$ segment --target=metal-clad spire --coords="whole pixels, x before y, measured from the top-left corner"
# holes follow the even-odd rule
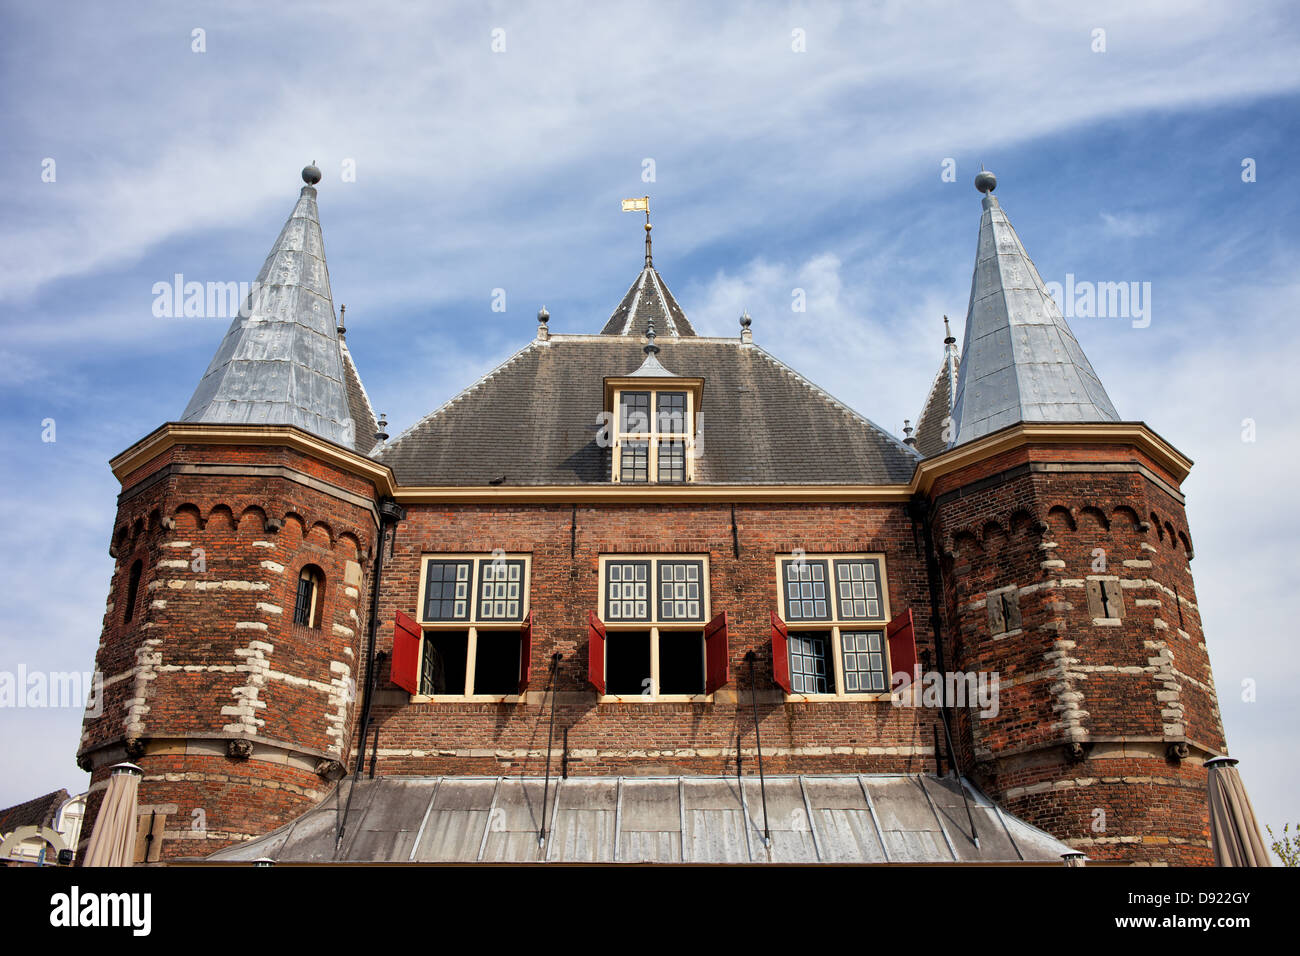
[[[954,406],[955,444],[961,444],[1018,422],[1108,422],[1119,418],[1105,390],[992,192],[998,183],[993,173],[982,170],[975,178],[976,188],[985,195]]]
[[[294,425],[330,441],[353,447],[357,433],[349,407],[343,360],[330,289],[316,200],[320,171],[313,165],[303,169],[304,186],[295,207],[261,268],[253,291],[228,330],[182,416],[182,421]]]

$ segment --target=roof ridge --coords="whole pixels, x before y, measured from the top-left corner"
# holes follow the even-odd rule
[[[384,445],[384,451],[394,448],[414,431],[466,397],[472,392],[481,387],[526,353],[532,351],[538,344],[537,340],[532,340],[528,345],[512,354],[505,360],[438,407],[405,429],[389,442]]]
[[[914,458],[920,457],[917,451],[874,422],[785,364],[760,346],[751,345],[756,351],[789,376],[804,385],[833,407],[837,408],[863,423],[889,440],[898,448]]]
[[[679,336],[679,332],[672,316],[665,292],[658,273],[652,266],[648,266],[647,270],[658,294],[669,332],[674,336]]]
[[[646,271],[644,268],[637,278],[629,288],[629,293],[635,288],[635,294],[631,303],[620,335],[627,335],[631,334],[629,330],[637,313],[637,309],[645,283]]]

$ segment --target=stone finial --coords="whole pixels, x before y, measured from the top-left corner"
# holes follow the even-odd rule
[[[903,429],[905,436],[904,443],[912,447],[916,447],[916,440],[913,434],[914,430],[910,425],[910,420],[905,419]]]
[[[377,425],[377,430],[374,436],[376,443],[382,443],[387,441],[389,437],[387,430],[388,424],[385,413],[381,413]]]
[[[752,331],[751,329],[752,319],[746,309],[742,314],[739,320],[741,328],[741,339],[742,343],[752,343]]]
[[[544,305],[537,313],[538,325],[538,329],[537,338],[542,341],[547,341],[549,338],[549,321],[550,315]]]

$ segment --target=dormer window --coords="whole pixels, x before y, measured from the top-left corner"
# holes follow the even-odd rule
[[[659,362],[654,329],[652,323],[646,332],[645,359],[640,368],[625,377],[605,379],[605,417],[612,425],[612,482],[628,484],[680,484],[693,480],[695,459],[698,453],[697,417],[703,391],[703,379],[677,377]]]
[[[619,389],[615,392],[619,410],[614,445],[614,480],[623,483],[685,483],[691,476],[689,451],[693,444],[690,425],[691,421],[692,396],[688,391],[672,390]]]

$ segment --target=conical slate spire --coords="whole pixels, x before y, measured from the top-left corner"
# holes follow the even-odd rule
[[[293,425],[338,444],[354,447],[357,432],[349,408],[345,372],[331,294],[313,182],[319,181],[319,171],[312,165],[303,170],[304,185],[297,203],[259,272],[255,287],[226,334],[181,418],[186,422]]]
[[[943,359],[926,399],[915,430],[914,446],[925,458],[946,450],[955,433],[954,420],[952,416],[960,365],[955,339],[951,333],[948,317],[944,316],[945,335]]]
[[[645,257],[643,270],[634,281],[601,331],[605,335],[623,335],[644,336],[650,326],[657,323],[660,330],[670,336],[695,336],[695,330],[653,264],[650,235],[651,224],[646,223]]]
[[[992,173],[983,170],[976,178],[976,187],[985,195],[953,412],[955,444],[962,444],[1018,422],[1109,422],[1119,418],[1105,390],[992,192],[997,183]]]

